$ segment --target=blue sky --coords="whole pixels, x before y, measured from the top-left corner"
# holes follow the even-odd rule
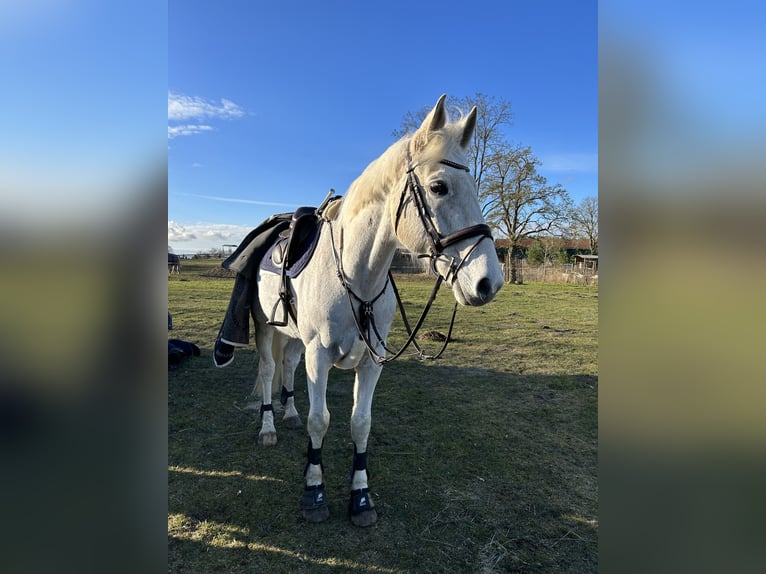
[[[163,169],[168,146],[165,134],[167,78],[167,11],[157,9],[157,0],[143,0],[104,2],[100,0],[1,0],[0,7],[0,196],[3,200],[0,219],[13,225],[80,225],[83,221],[102,226],[107,215],[124,219],[125,204],[135,200],[134,192]]]
[[[317,205],[331,187],[341,194],[366,166],[393,142],[392,131],[398,128],[405,113],[433,104],[442,92],[457,98],[481,93],[510,101],[515,119],[505,135],[509,141],[529,145],[543,164],[540,170],[552,183],[561,183],[576,201],[597,193],[597,2],[548,1],[406,2],[274,2],[171,0],[168,5],[168,243],[178,254],[238,243],[247,231],[270,215],[299,205]]]

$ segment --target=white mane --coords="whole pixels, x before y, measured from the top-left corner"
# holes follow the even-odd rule
[[[392,145],[379,157],[368,165],[362,173],[350,184],[339,215],[342,220],[349,220],[368,204],[377,201],[385,201],[386,193],[403,185],[404,166],[407,162],[407,151],[410,147],[413,161],[424,162],[446,158],[463,157],[459,143],[463,127],[457,121],[444,125],[439,131],[428,134],[421,128],[413,133],[406,135]]]

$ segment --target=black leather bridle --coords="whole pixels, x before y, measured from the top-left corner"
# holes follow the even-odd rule
[[[424,190],[417,177],[415,170],[418,164],[413,164],[408,149],[408,160],[407,179],[399,201],[395,219],[394,230],[396,234],[407,198],[408,192],[424,228],[429,245],[429,253],[417,255],[421,258],[429,258],[432,271],[448,283],[454,279],[459,269],[482,240],[486,238],[492,240],[491,229],[487,224],[476,224],[459,230],[444,236],[439,232],[427,208],[424,196]],[[456,243],[474,237],[478,238],[463,258],[444,255],[444,250]],[[466,166],[446,159],[441,159],[438,163],[470,173],[470,169]],[[439,261],[446,263],[448,271],[443,276],[436,267]]]
[[[390,270],[387,281],[383,288],[375,297],[368,301],[361,299],[352,289],[345,274],[342,263],[343,239],[343,229],[340,230],[340,249],[336,248],[332,225],[329,221],[332,250],[336,263],[337,275],[348,296],[353,318],[361,339],[365,344],[372,359],[380,366],[401,356],[411,343],[414,346],[420,359],[438,359],[444,352],[450,340],[458,304],[455,302],[447,335],[440,350],[434,355],[427,354],[418,344],[415,338],[426,317],[442,283],[454,281],[460,268],[484,238],[492,239],[490,226],[483,224],[477,224],[464,228],[445,236],[440,233],[427,209],[422,187],[414,171],[418,164],[413,164],[408,149],[408,160],[407,179],[398,204],[394,226],[396,234],[409,192],[425,231],[429,244],[429,253],[417,256],[429,258],[432,270],[437,277],[433,290],[414,328],[410,327],[402,301]],[[374,303],[383,295],[390,282],[409,337],[402,347],[396,352],[388,349],[376,326],[373,308]],[[444,250],[458,241],[478,237],[464,257],[455,257],[444,254]],[[378,354],[372,341],[373,332],[387,352],[392,354],[386,357]],[[471,173],[469,167],[442,158],[439,163]],[[441,274],[436,266],[439,261],[445,262],[448,269],[447,274]],[[360,305],[359,315],[355,310],[354,300]]]

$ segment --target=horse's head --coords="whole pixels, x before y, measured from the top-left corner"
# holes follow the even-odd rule
[[[476,123],[477,111],[475,106],[460,122],[448,123],[444,94],[412,137],[402,143],[407,147],[407,178],[397,206],[391,211],[397,236],[409,251],[430,256],[432,269],[449,284],[459,304],[477,306],[490,302],[503,284],[503,278],[489,228],[484,222],[477,196],[477,186],[467,166],[466,149],[471,140]]]

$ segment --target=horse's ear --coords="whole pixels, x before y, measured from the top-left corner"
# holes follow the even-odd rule
[[[463,121],[463,133],[460,140],[460,147],[466,148],[471,140],[476,126],[477,118],[477,108],[475,105]]]
[[[447,117],[445,106],[446,94],[443,94],[438,100],[436,104],[426,117],[417,131],[415,135],[415,141],[416,147],[421,147],[425,145],[431,133],[443,128],[446,123]]]
[[[442,94],[427,118],[426,121],[430,121],[428,125],[428,131],[431,132],[442,129],[446,123],[446,112],[445,108],[446,94]]]

